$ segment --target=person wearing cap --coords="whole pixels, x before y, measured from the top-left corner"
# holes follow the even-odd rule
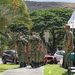
[[[22,33],[20,33],[18,37],[18,40],[16,41],[17,47],[18,56],[20,67],[20,68],[25,67],[26,67],[27,61],[27,48],[26,50],[27,41],[25,41],[25,39]]]
[[[36,61],[37,67],[42,66],[44,63],[43,64],[44,58],[45,53],[44,55],[44,53],[43,42],[40,37],[38,33],[36,33],[36,38],[39,39],[38,43],[38,47],[36,51]]]
[[[35,32],[33,32],[30,40],[31,47],[30,48],[30,63],[31,67],[36,67],[34,68],[39,67],[39,60],[40,54],[39,45],[40,39],[37,33]]]
[[[67,54],[73,52],[73,34],[70,30],[70,27],[67,23],[65,26],[65,30],[64,43],[65,56],[65,58],[66,62],[65,60],[66,64],[65,62],[66,66],[65,68],[67,68],[73,66],[73,62],[69,59],[67,55],[69,55]]]

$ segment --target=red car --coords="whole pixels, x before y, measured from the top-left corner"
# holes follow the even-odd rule
[[[56,58],[53,56],[49,54],[46,54],[44,57],[44,64],[57,64]]]

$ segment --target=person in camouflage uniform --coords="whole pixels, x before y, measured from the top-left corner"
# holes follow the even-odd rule
[[[64,64],[66,64],[66,68],[71,67],[69,66],[73,66],[73,62],[67,57],[67,54],[73,52],[73,34],[70,30],[70,26],[68,24],[65,26],[65,30],[66,32],[64,38],[64,44],[65,56],[66,63]]]
[[[27,59],[27,52],[26,48],[27,42],[23,36],[22,33],[20,33],[19,38],[16,42],[17,43],[17,47],[18,57],[20,65],[20,67],[26,67]]]
[[[40,64],[41,66],[44,65],[44,57],[47,53],[47,51],[45,45],[44,46],[43,41],[41,44],[42,46],[40,54]]]
[[[40,60],[39,62],[40,56],[40,51],[39,47],[41,47],[39,45],[40,39],[37,35],[36,32],[33,32],[32,35],[32,37],[30,41],[31,45],[30,52],[30,63],[32,64],[29,64],[33,67],[38,67],[39,65]]]
[[[38,66],[42,66],[44,63],[44,57],[46,53],[44,52],[46,52],[45,47],[43,43],[43,42],[37,32],[36,35],[39,39],[38,46],[38,50],[37,48],[38,52],[37,50],[38,63]]]

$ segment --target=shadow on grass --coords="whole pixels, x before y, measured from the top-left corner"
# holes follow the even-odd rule
[[[8,63],[5,65],[18,65],[20,64]]]
[[[8,69],[0,68],[0,72],[3,72]]]
[[[61,75],[68,75],[68,73],[66,72]]]
[[[67,71],[61,75],[75,75],[74,73],[68,73],[68,71]]]

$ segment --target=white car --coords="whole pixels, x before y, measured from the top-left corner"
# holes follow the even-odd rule
[[[56,51],[56,54],[55,52],[54,56],[56,59],[58,63],[61,59],[61,57],[62,59],[65,52],[64,50],[58,50],[60,51]]]

